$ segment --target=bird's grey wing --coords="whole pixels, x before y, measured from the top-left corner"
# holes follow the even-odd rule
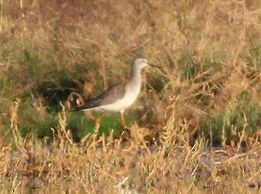
[[[124,96],[125,92],[125,86],[120,84],[121,85],[117,85],[110,88],[105,91],[101,94],[94,99],[100,100],[100,105],[110,104],[116,101]]]
[[[123,97],[125,93],[125,86],[123,85],[116,85],[106,90],[95,98],[87,101],[82,105],[77,107],[73,107],[71,110],[71,111],[75,111],[79,110],[90,109],[99,106],[112,103],[116,101],[118,99]]]

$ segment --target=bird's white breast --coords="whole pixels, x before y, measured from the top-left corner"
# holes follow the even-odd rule
[[[141,86],[141,84],[138,84],[134,86],[133,85],[129,85],[127,86],[125,95],[121,99],[117,100],[113,103],[112,104],[104,105],[99,108],[101,108],[105,110],[115,111],[119,111],[123,110],[127,108],[133,104],[137,98],[140,92]]]

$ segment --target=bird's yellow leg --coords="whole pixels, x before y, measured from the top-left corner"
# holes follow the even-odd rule
[[[120,111],[120,113],[121,125],[125,128],[123,129],[128,129],[128,128],[125,121],[124,116],[124,111]]]
[[[94,130],[95,134],[98,134],[101,123],[101,117],[99,117],[95,119],[95,125]]]
[[[124,111],[120,111],[121,125],[123,126],[124,130],[122,134],[121,133],[121,138],[122,140],[126,140],[130,138],[131,136],[131,132],[129,128],[126,124],[124,117]]]

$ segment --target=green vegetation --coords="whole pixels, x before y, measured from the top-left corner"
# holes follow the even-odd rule
[[[54,1],[23,0],[17,1],[1,0],[0,5],[0,166],[0,180],[10,180],[4,186],[0,185],[0,190],[14,191],[29,186],[29,193],[37,187],[46,188],[46,192],[52,191],[52,185],[70,185],[61,190],[71,193],[70,186],[76,184],[80,189],[74,192],[83,193],[96,193],[105,185],[103,192],[117,192],[113,187],[129,175],[129,189],[135,189],[140,193],[169,193],[175,190],[179,193],[248,193],[248,185],[256,183],[260,184],[260,176],[261,106],[261,67],[260,8],[258,1],[137,1],[86,1],[82,0]],[[68,112],[69,106],[76,103],[77,99],[71,99],[72,94],[77,94],[79,100],[93,98],[106,88],[116,83],[125,81],[132,62],[137,56],[143,56],[151,62],[160,66],[161,70],[151,69],[145,72],[143,90],[138,100],[126,113],[126,119],[131,131],[126,132],[120,124],[118,113],[100,113]],[[201,160],[206,157],[215,161],[216,151],[204,152],[204,146],[222,146],[224,152],[222,156],[221,167],[216,163],[206,164]],[[141,178],[135,180],[136,175]]]

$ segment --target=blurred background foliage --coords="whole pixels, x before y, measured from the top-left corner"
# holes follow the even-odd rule
[[[261,66],[260,17],[258,1],[137,1],[86,1],[82,0],[54,1],[8,1],[2,0],[0,8],[0,133],[7,139],[11,137],[11,127],[17,126],[23,136],[33,133],[40,137],[52,137],[52,129],[57,128],[59,115],[71,92],[77,92],[85,99],[94,97],[104,89],[118,82],[124,81],[129,73],[131,64],[136,57],[142,56],[161,67],[164,73],[152,69],[145,73],[144,86],[139,99],[126,115],[129,125],[137,124],[159,132],[166,129],[166,125],[174,114],[173,129],[178,129],[186,124],[187,132],[192,141],[199,136],[207,137],[213,144],[228,143],[238,140],[238,136],[244,131],[248,138],[260,138],[261,120]],[[112,129],[117,137],[122,131],[117,113],[95,113],[90,115],[83,113],[70,113],[66,111],[67,119],[67,126],[77,141],[90,132],[95,132],[95,120],[101,117],[99,133],[109,134]]]

